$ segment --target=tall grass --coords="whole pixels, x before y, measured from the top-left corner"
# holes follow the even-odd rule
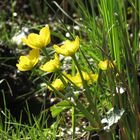
[[[91,1],[93,0],[85,1],[84,5],[80,0],[76,0],[77,5],[79,14],[83,17],[83,24],[85,28],[82,29],[86,32],[86,38],[85,45],[82,49],[86,49],[87,53],[89,51],[90,55],[95,61],[108,59],[111,60],[115,60],[117,66],[115,72],[111,70],[105,73],[104,78],[106,78],[105,81],[99,81],[101,82],[97,91],[103,93],[97,98],[101,98],[101,96],[104,96],[106,101],[108,100],[105,94],[108,91],[112,99],[108,101],[111,103],[110,107],[114,107],[123,108],[125,112],[120,122],[118,123],[121,136],[120,135],[120,139],[127,140],[132,140],[140,139],[140,130],[139,105],[140,101],[139,92],[139,87],[137,75],[138,61],[137,57],[139,50],[139,38],[140,24],[139,20],[140,12],[139,10],[140,2],[136,0],[134,1],[123,1],[107,0]],[[121,94],[116,92],[116,88],[121,87],[125,88],[125,93]],[[128,8],[131,8],[132,11],[131,16],[132,24],[129,23],[128,14]],[[75,5],[75,1],[72,2],[73,6]],[[98,102],[94,104],[98,107]],[[104,84],[105,88],[106,89],[102,89]],[[103,110],[106,108],[102,105]],[[101,137],[101,139],[105,139],[105,137]],[[112,132],[112,135],[114,135],[112,130],[110,129]],[[116,139],[113,137],[109,139]],[[96,92],[92,94],[97,94]]]

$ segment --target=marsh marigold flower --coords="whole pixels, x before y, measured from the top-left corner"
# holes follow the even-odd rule
[[[98,74],[94,74],[91,72],[89,73],[82,71],[83,79],[88,83],[86,84],[91,84],[97,81],[98,79]],[[83,85],[83,83],[79,72],[77,72],[75,76],[72,76],[68,74],[67,77],[78,87],[82,87]]]
[[[114,67],[113,64],[115,65],[115,61],[114,60],[112,65],[112,62],[108,60],[103,60],[105,61],[100,61],[98,65],[98,67],[102,70],[107,70],[109,68],[113,68]]]
[[[65,86],[61,80],[60,79],[56,79],[52,82],[51,86],[55,88],[55,89],[59,91],[64,89],[65,87]],[[51,90],[54,90],[49,86],[48,88]]]
[[[40,49],[48,45],[49,44],[51,39],[50,34],[50,30],[48,25],[47,25],[41,29],[39,33],[39,34],[34,33],[30,33],[27,38],[23,38],[22,41],[24,43],[30,47],[34,49]]]
[[[55,58],[45,63],[44,65],[40,66],[40,69],[47,72],[53,72],[59,69],[60,67],[60,62],[58,54],[55,54]]]
[[[74,76],[72,76],[69,74],[66,75],[68,79],[78,87],[84,86],[83,85],[82,80],[79,74],[78,73]]]
[[[35,49],[34,49],[32,50],[31,50],[28,56],[20,56],[19,61],[19,63],[15,65],[18,67],[18,70],[23,71],[28,71],[32,69],[37,63],[39,59],[39,50]]]
[[[66,40],[64,44],[63,45],[59,47],[60,46],[54,45],[53,47],[58,54],[61,54],[65,56],[71,56],[76,53],[76,52],[79,48],[79,38],[78,35],[74,41]]]
[[[87,81],[88,84],[92,84],[92,83],[97,81],[98,79],[98,74],[95,74],[91,72],[89,73],[82,71],[82,74],[85,81]],[[79,75],[80,75],[80,74],[79,73]]]

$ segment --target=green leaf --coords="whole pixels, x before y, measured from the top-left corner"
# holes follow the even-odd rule
[[[52,116],[55,117],[65,110],[71,108],[71,104],[69,102],[65,100],[62,101],[56,104],[50,108]]]
[[[86,126],[88,127],[82,128],[86,131],[98,131],[99,129],[100,128],[95,128],[91,126]]]

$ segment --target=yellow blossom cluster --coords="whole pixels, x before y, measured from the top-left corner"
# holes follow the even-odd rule
[[[91,72],[89,73],[82,71],[83,78],[88,84],[92,84],[92,83],[97,81],[98,79],[98,74],[94,74]],[[75,76],[71,76],[70,74],[66,75],[68,78],[69,80],[70,78],[70,81],[76,85],[78,87],[82,87],[83,86],[83,82],[79,72],[77,72]]]
[[[28,71],[32,69],[38,62],[39,61],[39,57],[40,49],[48,45],[49,44],[51,39],[50,34],[50,30],[48,25],[45,26],[45,27],[40,30],[39,34],[37,34],[33,33],[29,34],[27,38],[23,38],[22,41],[24,43],[31,48],[32,48],[32,49],[29,54],[28,56],[20,56],[19,61],[19,63],[15,65],[18,67],[18,70],[23,71]]]
[[[67,79],[63,77],[63,80],[65,80],[65,83],[69,83],[80,88],[83,87],[83,82],[79,73],[78,71],[75,76],[73,76],[69,74],[64,73],[65,77],[67,77]],[[98,74],[94,74],[91,72],[89,73],[82,71],[83,79],[89,84],[91,84],[97,81],[98,79]],[[58,90],[63,90],[65,88],[65,84],[63,83],[61,79],[55,79],[55,81],[53,81],[51,85],[54,86],[52,87]],[[50,87],[49,88],[50,90],[54,90]]]
[[[50,43],[51,39],[50,30],[48,25],[47,25],[41,29],[39,33],[39,34],[34,33],[30,33],[27,38],[23,38],[22,41],[24,43],[31,48],[32,48],[31,53],[30,52],[28,56],[20,56],[19,61],[20,62],[16,65],[20,71],[28,71],[32,69],[38,62],[39,58],[39,53],[42,48],[47,46]],[[66,40],[64,44],[63,45],[59,47],[56,45],[53,46],[54,50],[56,51],[55,58],[45,63],[44,65],[40,66],[40,69],[47,72],[53,72],[59,69],[60,68],[60,64],[59,55],[57,54],[61,54],[65,56],[70,56],[72,55],[78,50],[79,46],[79,37],[76,37],[75,41]]]
[[[16,65],[19,71],[28,71],[33,69],[37,64],[39,60],[40,54],[40,50],[48,45],[51,41],[51,35],[50,30],[48,25],[47,25],[41,29],[39,33],[39,34],[34,33],[30,33],[27,38],[23,38],[22,41],[24,43],[32,49],[27,56],[20,56],[18,63]],[[59,55],[60,54],[64,56],[72,56],[76,53],[79,48],[80,44],[79,37],[77,36],[74,41],[66,40],[63,45],[59,46],[55,44],[54,43],[53,48],[55,51],[54,58],[48,61],[44,64],[39,67],[42,71],[47,72],[54,72],[59,70],[61,66]],[[80,73],[78,72],[73,76],[72,76],[69,74],[64,74],[67,78],[67,79],[63,77],[65,81],[65,83],[60,79],[59,78],[54,80],[49,88],[51,90],[53,90],[54,87],[57,90],[62,90],[64,89],[66,85],[64,84],[66,83],[74,84],[74,85],[78,87],[82,87],[83,85],[83,81],[84,80],[85,82],[86,80],[87,84],[91,84],[97,81],[98,79],[98,74],[95,74],[91,72],[87,73],[88,72],[81,71],[83,78],[82,80]],[[98,67],[102,70],[107,70],[107,68],[112,66],[108,60],[104,60],[106,61],[100,61],[98,65]],[[50,87],[52,86],[53,88]]]

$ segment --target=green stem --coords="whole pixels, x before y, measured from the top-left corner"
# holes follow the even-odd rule
[[[93,102],[92,98],[93,98],[91,94],[90,95],[91,92],[86,82],[83,77],[80,67],[76,58],[74,54],[72,57],[74,61],[76,66],[77,66],[79,74],[80,74],[83,84],[83,86],[85,89],[86,94],[85,94],[87,98],[87,99],[91,106],[94,112],[94,115],[98,123],[100,128],[102,128],[101,120],[98,113],[97,109],[94,103]]]
[[[82,113],[87,119],[91,124],[92,127],[98,129],[100,129],[98,124],[95,119],[94,119],[92,114],[84,107],[82,103],[78,101],[78,97],[77,99],[74,95],[73,97],[76,103],[76,106]]]
[[[75,112],[75,108],[76,107],[72,106],[72,128],[73,132],[72,137],[73,140],[75,139],[75,129],[76,121]]]
[[[48,55],[48,50],[47,52],[46,48],[42,48],[42,50],[41,50],[46,57],[47,61],[49,61],[51,59],[49,53]]]
[[[49,82],[49,81],[44,78],[41,76],[40,75],[40,79],[46,83],[47,83],[48,86],[51,87],[56,94],[63,99],[67,101],[73,106],[74,106],[73,102],[72,102],[68,99],[60,92],[53,87]]]

